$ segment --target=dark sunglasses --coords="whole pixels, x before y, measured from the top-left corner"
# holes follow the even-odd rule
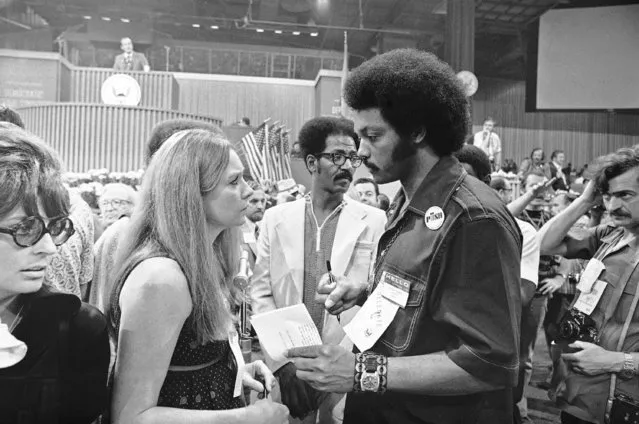
[[[72,221],[67,217],[58,218],[51,220],[47,226],[43,219],[37,216],[29,216],[10,228],[0,228],[0,233],[10,234],[17,245],[21,247],[29,247],[38,243],[46,233],[50,234],[54,244],[57,246],[64,244],[75,232]]]

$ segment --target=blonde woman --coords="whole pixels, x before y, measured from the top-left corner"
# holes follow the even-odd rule
[[[227,140],[214,132],[199,129],[182,131],[171,136],[154,156],[145,174],[140,197],[118,255],[117,275],[109,311],[109,323],[117,342],[117,353],[114,371],[111,418],[116,423],[286,423],[289,412],[285,406],[264,399],[246,407],[234,393],[234,386],[239,380],[258,392],[265,387],[255,379],[259,374],[270,391],[275,382],[272,374],[261,361],[249,364],[239,372],[230,341],[235,333],[232,308],[239,300],[239,288],[233,286],[232,279],[239,262],[239,227],[244,221],[251,190],[242,177],[243,167],[239,157]]]

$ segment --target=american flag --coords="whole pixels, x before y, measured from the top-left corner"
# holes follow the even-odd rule
[[[268,176],[274,181],[278,181],[282,179],[281,156],[281,127],[276,127],[274,124],[270,129],[269,134],[267,156]]]
[[[283,177],[285,179],[292,178],[292,174],[290,162],[290,155],[289,136],[288,131],[283,131],[280,138],[281,142],[282,150],[282,169],[284,174]]]
[[[266,125],[262,124],[261,126],[242,137],[241,142],[242,146],[250,172],[253,178],[258,181],[262,181],[265,177],[264,173],[262,155],[266,140]]]

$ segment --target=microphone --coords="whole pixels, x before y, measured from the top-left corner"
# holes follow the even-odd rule
[[[233,280],[234,284],[237,284],[242,290],[246,290],[248,286],[249,282],[248,271],[249,264],[248,260],[249,256],[247,250],[242,250],[239,266],[239,270]]]

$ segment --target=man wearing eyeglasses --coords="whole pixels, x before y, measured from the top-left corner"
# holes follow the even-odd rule
[[[105,228],[109,226],[124,216],[131,216],[135,203],[136,195],[135,190],[131,187],[121,183],[106,184],[99,200],[99,205],[102,222]]]
[[[353,179],[354,170],[362,164],[362,159],[357,155],[358,139],[351,121],[335,117],[318,117],[306,122],[299,133],[299,145],[312,181],[310,193],[303,198],[271,208],[265,213],[258,241],[258,255],[252,283],[252,305],[254,313],[261,313],[296,304],[305,303],[325,343],[352,348],[342,328],[356,314],[354,310],[341,315],[340,319],[326,312],[323,304],[314,302],[319,277],[326,273],[329,260],[333,274],[366,281],[368,276],[377,243],[384,229],[386,218],[382,210],[351,200],[346,194]],[[306,419],[302,422],[315,422],[318,410],[321,423],[342,422],[344,394],[321,394],[296,377],[296,367],[291,363],[270,363],[279,379],[282,400],[289,408],[293,417]]]

